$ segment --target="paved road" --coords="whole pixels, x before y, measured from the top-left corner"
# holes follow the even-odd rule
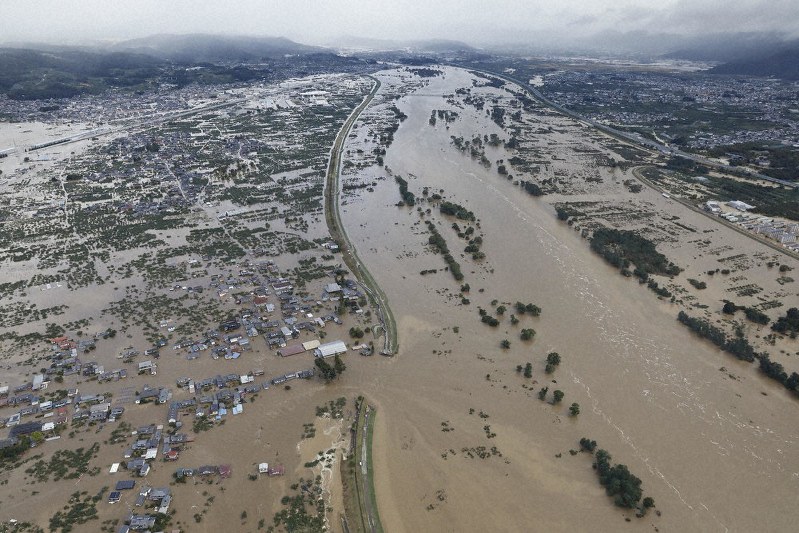
[[[369,529],[372,533],[378,533],[377,524],[380,522],[376,515],[376,511],[373,506],[373,501],[377,500],[372,496],[369,472],[370,466],[368,462],[369,458],[368,434],[370,419],[369,415],[372,411],[366,406],[365,420],[363,427],[361,443],[362,448],[361,473],[361,484],[364,506],[369,523],[368,525]]]

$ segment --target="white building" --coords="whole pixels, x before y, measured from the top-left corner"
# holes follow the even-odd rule
[[[340,354],[347,352],[347,347],[343,341],[338,340],[328,343],[320,345],[314,352],[314,356],[325,358],[334,356]]]
[[[734,200],[735,201],[730,201],[725,204],[737,210],[745,212],[755,208],[755,206],[750,205],[740,201]]]

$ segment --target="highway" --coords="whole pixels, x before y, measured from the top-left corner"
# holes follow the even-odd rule
[[[371,411],[367,404],[365,415],[363,429],[361,435],[361,444],[362,448],[361,459],[361,493],[363,496],[363,502],[369,524],[368,525],[371,533],[378,533],[378,528],[379,520],[376,516],[375,510],[373,506],[374,496],[371,491],[371,487],[369,471],[370,466],[369,463],[369,426],[370,420],[369,415]]]

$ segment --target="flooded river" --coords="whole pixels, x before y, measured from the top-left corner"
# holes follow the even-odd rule
[[[376,489],[381,516],[387,531],[614,531],[622,529],[673,531],[790,531],[794,527],[799,467],[795,401],[745,366],[695,338],[676,320],[677,306],[659,300],[605,264],[573,229],[558,220],[546,197],[536,198],[453,147],[449,136],[506,135],[484,112],[470,107],[456,109],[460,118],[450,125],[428,123],[432,109],[455,109],[440,96],[472,85],[472,74],[448,68],[445,76],[433,78],[428,86],[395,102],[406,116],[385,156],[385,165],[406,179],[418,198],[426,186],[476,213],[487,259],[477,263],[460,252],[466,244],[450,227],[453,221],[425,203],[417,205],[432,212],[423,218],[415,207],[396,207],[400,194],[392,176],[342,207],[342,220],[360,255],[388,297],[399,326],[399,354],[358,375],[368,396],[380,408],[375,436]],[[643,480],[644,495],[653,496],[658,511],[640,519],[616,507],[599,484],[587,453],[570,454],[582,436],[591,438]],[[460,263],[466,279],[459,283],[445,270],[443,258],[428,251],[426,220],[432,220]],[[509,308],[497,329],[480,323],[478,306],[493,312],[493,299]],[[542,307],[541,317],[520,316],[518,326],[507,319],[516,300]],[[548,156],[572,157],[570,135],[554,135]],[[544,386],[566,393],[561,405],[539,401],[537,391]],[[563,361],[551,376],[543,372],[547,352],[559,352]],[[491,161],[512,156],[504,148],[485,148]],[[520,328],[534,328],[537,334],[531,343],[519,340]],[[530,361],[534,380],[524,379],[515,368]],[[460,283],[470,284],[469,305],[461,305]],[[542,113],[540,123],[556,125],[565,119]],[[569,416],[568,407],[574,401],[582,407],[578,417]],[[746,380],[730,379],[729,374],[746,374]],[[510,340],[510,350],[499,347],[502,339]],[[421,276],[429,268],[439,272]]]

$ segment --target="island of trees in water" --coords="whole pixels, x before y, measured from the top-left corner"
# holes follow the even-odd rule
[[[580,443],[581,452],[593,453],[595,449],[593,468],[597,471],[599,482],[605,489],[608,496],[612,497],[615,505],[625,508],[636,509],[638,517],[643,517],[649,508],[655,507],[654,499],[648,496],[642,499],[643,493],[641,479],[631,473],[626,465],[622,464],[611,465],[612,456],[605,450],[601,449],[596,450],[597,442],[588,438],[581,438]]]

